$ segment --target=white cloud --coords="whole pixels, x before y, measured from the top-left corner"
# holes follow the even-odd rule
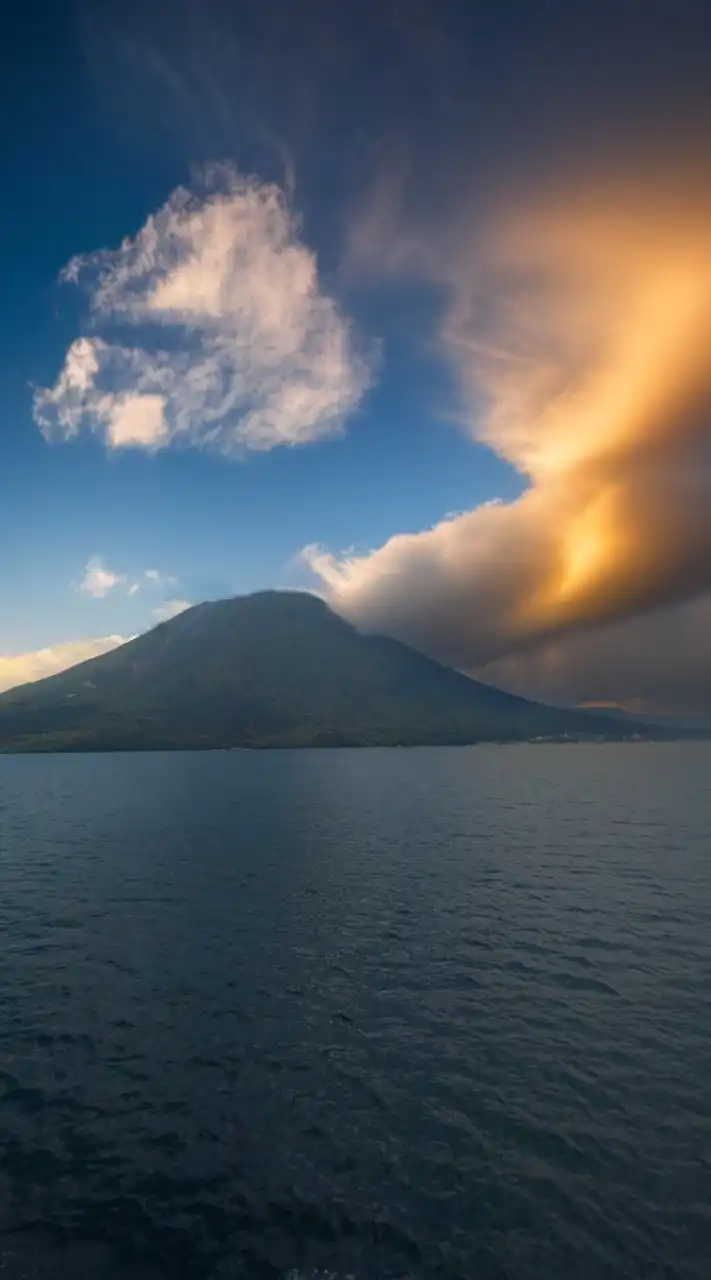
[[[165,589],[177,585],[178,580],[171,575],[165,574],[155,568],[151,568],[144,571],[136,581],[132,582],[126,593],[130,596],[134,596],[144,588],[160,588]]]
[[[99,556],[92,556],[88,561],[85,567],[84,576],[77,589],[96,598],[103,598],[111,591],[124,584],[126,580],[125,575],[115,573],[106,568]]]
[[[160,447],[167,435],[167,427],[164,416],[165,399],[161,396],[155,395],[127,395],[116,397],[107,409],[107,442],[112,448],[131,447],[142,447],[150,450]]]
[[[277,186],[242,177],[228,166],[210,171],[199,195],[179,187],[133,239],[125,239],[119,248],[72,259],[61,275],[69,283],[88,282],[94,319],[124,333],[135,330],[139,341],[131,346],[98,336],[78,338],[70,347],[55,385],[35,393],[34,416],[47,438],[70,439],[86,427],[101,436],[108,448],[141,448],[149,452],[175,444],[209,448],[227,455],[299,445],[340,433],[345,417],[355,408],[371,380],[367,364],[354,350],[349,326],[334,300],[320,289],[315,256],[300,239],[298,223]]]
[[[105,637],[90,639],[81,639],[18,655],[8,656],[0,656],[0,691],[4,691],[19,685],[48,677],[93,657],[106,653],[124,643],[131,638],[119,635],[110,635]]]
[[[76,589],[97,598],[102,598],[119,587],[128,597],[133,597],[145,588],[154,589],[165,589],[176,586],[178,579],[155,568],[146,569],[135,580],[130,580],[126,574],[113,572],[107,568],[100,556],[94,554],[86,563],[84,577]]]
[[[168,621],[192,606],[192,602],[184,599],[174,598],[166,601],[152,610],[152,616],[157,622]]]

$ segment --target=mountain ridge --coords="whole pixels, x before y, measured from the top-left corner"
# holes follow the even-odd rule
[[[616,720],[537,703],[476,682],[390,637],[362,635],[317,597],[304,592],[262,591],[252,595],[201,603],[117,648],[60,673],[0,694],[0,751],[52,751],[387,745],[439,745],[570,737],[630,738],[634,731]]]

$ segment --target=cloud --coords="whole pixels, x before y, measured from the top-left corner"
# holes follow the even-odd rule
[[[93,556],[87,561],[83,578],[77,588],[78,591],[88,594],[96,598],[104,598],[108,593],[125,584],[126,580],[125,575],[112,572],[104,565],[99,556]],[[129,595],[133,590],[129,588]]]
[[[483,679],[516,692],[553,702],[591,704],[613,704],[637,712],[695,715],[711,712],[711,593],[700,598],[628,618],[592,630],[556,636],[529,651],[507,656],[484,667],[477,673]]]
[[[177,585],[178,580],[173,576],[163,573],[156,569],[151,568],[144,571],[138,579],[131,583],[127,591],[128,596],[133,596],[139,593],[143,588],[161,588],[165,589]]]
[[[166,600],[166,601],[152,610],[152,616],[157,622],[161,622],[169,620],[175,617],[187,609],[192,607],[192,602],[184,599],[176,598]]]
[[[132,580],[124,573],[117,573],[108,569],[100,556],[94,555],[87,561],[83,578],[76,589],[97,598],[103,598],[112,591],[119,589],[128,597],[136,596],[143,589],[167,589],[177,585],[178,579],[155,568],[145,569],[137,578]]]
[[[51,676],[76,664],[108,652],[131,638],[119,635],[111,635],[100,638],[76,640],[20,655],[0,656],[0,691],[4,691],[19,685]]]
[[[711,192],[699,176],[671,168],[664,174],[623,180],[591,175],[576,189],[569,179],[564,193],[553,190],[510,213],[499,209],[494,228],[450,234],[448,246],[431,239],[423,251],[419,269],[445,287],[447,298],[440,334],[442,352],[457,372],[472,435],[518,468],[526,489],[515,502],[488,504],[415,535],[398,535],[367,555],[335,557],[312,547],[306,554],[334,607],[366,629],[389,632],[465,670],[482,671],[536,693],[547,687],[552,662],[569,675],[558,684],[570,694],[586,684],[583,669],[594,648],[614,664],[615,637],[623,648],[644,637],[659,661],[671,661],[651,635],[670,637],[665,609],[701,597],[711,586]],[[620,625],[649,613],[662,620],[626,630]],[[708,633],[708,610],[701,610],[705,637]],[[629,649],[622,665],[631,679]]]
[[[686,603],[675,598],[703,599],[710,563],[707,521],[708,456],[702,435],[710,417],[699,354],[706,358],[709,200],[706,191],[669,156],[709,154],[709,5],[646,5],[641,33],[636,4],[545,6],[533,22],[525,5],[489,5],[482,39],[480,6],[445,3],[314,5],[303,7],[278,0],[263,0],[238,7],[218,1],[142,4],[129,0],[106,15],[104,6],[85,5],[95,31],[89,64],[122,125],[129,116],[147,133],[181,135],[190,154],[215,154],[214,138],[255,143],[254,120],[288,143],[299,178],[317,177],[320,219],[328,223],[341,196],[359,209],[346,254],[350,283],[389,272],[427,282],[444,313],[439,335],[442,353],[460,380],[463,415],[474,438],[502,454],[519,470],[526,492],[520,501],[463,513],[419,535],[396,536],[368,556],[310,551],[331,601],[363,626],[389,630],[471,670],[488,669],[572,696],[597,652],[604,654],[612,687],[634,674],[627,659],[614,671],[615,645],[649,644],[662,677],[694,655]],[[630,155],[644,167],[652,150],[657,168],[649,181],[630,183]],[[679,620],[681,642],[662,655],[669,618]],[[379,171],[372,199],[363,201],[363,175],[372,162]],[[378,50],[368,66],[367,111],[363,111],[364,50]],[[530,191],[558,175],[566,188]],[[574,190],[583,167],[590,169],[586,191]]]
[[[99,435],[109,449],[139,448],[150,453],[172,445],[207,448],[229,456],[304,444],[338,434],[371,382],[366,359],[356,351],[350,327],[335,301],[320,287],[315,256],[301,240],[299,224],[278,186],[242,177],[228,165],[210,170],[198,192],[178,188],[137,234],[116,248],[74,258],[61,273],[64,282],[88,285],[96,333],[73,341],[55,385],[35,392],[34,417],[48,439],[70,440],[85,428]]]

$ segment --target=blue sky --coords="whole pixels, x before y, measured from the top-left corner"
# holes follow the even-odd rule
[[[87,300],[57,278],[72,256],[115,247],[132,234],[208,159],[232,159],[222,148],[211,157],[209,140],[147,138],[133,125],[121,129],[92,75],[80,24],[65,6],[48,7],[46,23],[19,14],[4,53],[3,114],[17,123],[7,145],[5,168],[12,174],[2,206],[3,286],[0,392],[2,399],[2,477],[0,589],[3,605],[0,651],[8,655],[82,637],[143,630],[168,594],[155,587],[128,597],[120,587],[98,599],[76,590],[90,557],[99,556],[109,570],[132,581],[149,567],[171,577],[170,597],[195,600],[268,586],[304,583],[304,571],[293,563],[303,545],[320,542],[332,549],[379,546],[394,530],[418,530],[492,495],[510,495],[521,486],[515,472],[486,449],[473,447],[454,417],[457,402],[447,370],[428,346],[426,305],[419,301],[371,307],[361,326],[364,339],[381,343],[376,383],[346,421],[339,438],[230,460],[193,449],[111,450],[87,433],[67,443],[47,442],[32,419],[32,386],[54,383],[69,345],[86,328]],[[233,143],[235,156],[245,149],[237,121]]]

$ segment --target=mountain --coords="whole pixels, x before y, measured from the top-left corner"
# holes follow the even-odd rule
[[[46,751],[300,746],[455,744],[552,736],[627,737],[631,730],[616,721],[537,704],[474,681],[391,639],[363,636],[316,598],[302,592],[261,592],[251,596],[201,604],[112,651],[49,678],[11,690],[0,697],[0,751]]]

